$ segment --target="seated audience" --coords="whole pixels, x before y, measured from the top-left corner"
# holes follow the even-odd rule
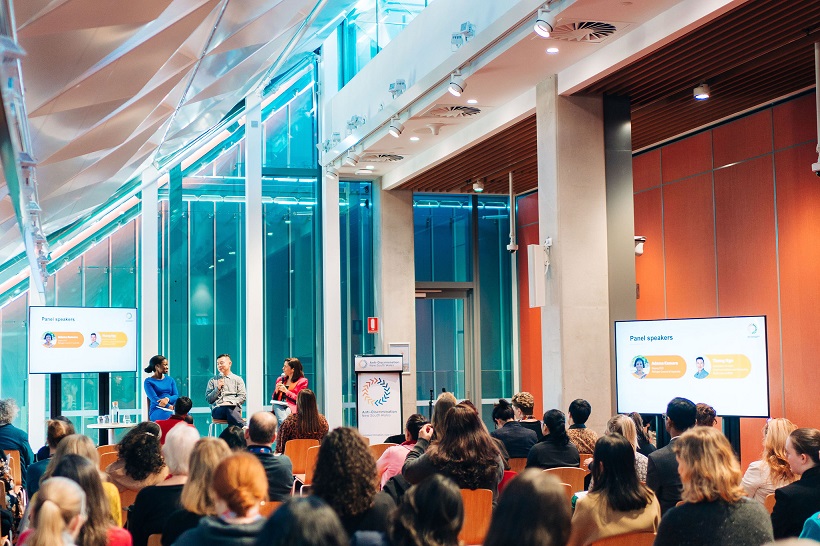
[[[267,412],[257,412],[251,416],[248,427],[244,433],[247,445],[247,450],[259,459],[266,471],[268,486],[268,498],[272,501],[284,501],[289,498],[293,484],[293,472],[292,463],[289,457],[283,454],[274,454],[271,447],[277,436],[277,420],[273,413]]]
[[[37,462],[50,458],[52,454],[50,447],[47,443],[35,453],[34,461]],[[57,416],[52,420],[60,421],[64,423],[67,429],[66,435],[75,434],[76,430],[71,420],[64,416]],[[48,422],[52,421],[51,418]]]
[[[21,485],[25,490],[27,485],[27,471],[29,466],[33,461],[34,455],[30,446],[27,433],[19,428],[15,427],[12,423],[19,413],[19,408],[14,399],[2,399],[0,402],[0,450],[17,450],[20,454],[20,461],[22,474],[21,479],[22,483],[16,485]]]
[[[799,538],[802,539],[809,539],[820,543],[820,512],[816,513],[806,520],[802,531]]]
[[[539,470],[528,469],[511,481],[493,513],[492,520],[483,546],[521,546],[525,545],[564,546],[570,535],[570,506],[563,488],[557,478]]]
[[[46,457],[30,465],[28,469],[27,478],[27,487],[28,497],[30,498],[36,493],[39,488],[39,482],[57,448],[60,441],[67,436],[75,433],[73,425],[62,420],[53,419],[48,421],[47,428],[47,439],[48,453]]]
[[[568,546],[586,546],[607,537],[636,532],[656,532],[660,519],[660,506],[653,492],[640,482],[635,471],[634,447],[622,434],[609,434],[597,439],[591,470],[593,481],[588,494],[577,500],[572,518],[572,528]],[[628,423],[633,424],[630,418],[624,418]]]
[[[354,428],[340,427],[327,434],[320,447],[313,479],[313,494],[321,498],[331,506],[339,517],[347,533],[351,535],[357,531],[373,531],[386,532],[390,513],[395,506],[391,498],[385,493],[377,491],[376,465],[368,447],[359,433]],[[301,407],[297,416],[302,414]],[[302,390],[300,396],[306,391]]]
[[[518,473],[512,470],[509,461],[510,457],[502,441],[497,438],[492,438],[501,455],[504,471],[503,476],[498,486],[498,491],[499,495],[502,494],[504,488],[512,479],[518,475]]]
[[[189,460],[188,479],[183,486],[180,498],[181,509],[170,515],[162,530],[162,546],[171,546],[182,533],[197,526],[203,517],[217,515],[211,488],[212,475],[215,469],[221,461],[230,457],[231,451],[223,440],[216,438],[205,437],[198,440],[194,446]]]
[[[23,520],[24,512],[23,500],[18,493],[20,487],[14,483],[9,463],[4,455],[0,455],[0,483],[6,492],[4,500],[5,502],[5,508],[0,508],[0,537],[8,536],[11,530],[20,528],[21,522]]]
[[[777,489],[794,482],[797,477],[792,471],[786,458],[785,445],[790,433],[798,427],[786,418],[775,418],[769,420],[763,428],[763,452],[760,460],[750,463],[743,477],[742,484],[748,496],[763,504],[768,495],[773,493]]]
[[[254,544],[266,521],[259,513],[260,504],[267,500],[267,487],[265,471],[258,459],[249,453],[235,453],[220,463],[213,472],[212,489],[217,516],[203,517],[198,526],[185,532],[175,543],[176,546],[200,546],[209,545],[232,546],[250,546]]]
[[[717,414],[715,409],[710,405],[703,403],[698,403],[696,406],[696,426],[708,426],[710,427],[715,426]]]
[[[565,415],[559,410],[553,409],[544,413],[543,439],[532,448],[528,454],[526,468],[535,467],[545,469],[560,467],[580,467],[580,456],[577,448],[571,442],[566,429]]]
[[[609,420],[607,424],[607,434],[619,434],[625,437],[633,447],[634,455],[634,467],[640,482],[645,482],[646,478],[648,461],[647,457],[637,452],[637,432],[633,420],[625,415],[616,415]]]
[[[420,430],[423,425],[427,424],[426,418],[420,414],[413,414],[406,421],[404,441],[399,445],[389,447],[382,454],[377,462],[377,472],[380,477],[380,488],[383,488],[389,479],[401,473],[401,469],[409,452],[415,445],[418,440],[418,435]]]
[[[118,454],[118,459],[105,469],[111,482],[115,484],[119,491],[129,490],[138,491],[147,486],[154,485],[165,480],[168,475],[168,470],[162,457],[159,434],[162,432],[157,424],[149,421],[140,423],[123,436],[119,443]]]
[[[655,546],[720,546],[728,544],[735,546],[758,546],[772,539],[772,527],[765,510],[761,504],[747,498],[740,484],[741,476],[739,463],[726,437],[714,427],[693,427],[682,434],[672,446],[679,463],[678,470],[683,484],[682,503],[672,508],[664,515],[658,528]]]
[[[458,402],[455,397],[451,392],[442,392],[438,397],[434,406],[431,419],[431,423],[433,430],[433,442],[438,441],[444,433],[444,419],[449,410],[457,405]]]
[[[671,437],[670,443],[662,448],[653,452],[648,456],[647,475],[646,483],[655,493],[660,503],[662,515],[681,499],[682,484],[678,471],[678,465],[675,453],[673,449],[678,437],[696,424],[696,405],[687,399],[678,397],[671,400],[667,406],[665,426]]]
[[[189,397],[183,396],[179,396],[174,404],[174,413],[166,419],[155,421],[161,428],[160,442],[164,445],[167,434],[175,425],[184,424],[188,426],[193,426],[193,418],[188,414],[193,406],[192,401]]]
[[[514,395],[511,402],[514,410],[514,417],[522,426],[535,432],[537,437],[537,441],[541,441],[543,435],[540,421],[533,417],[534,405],[534,398],[530,392],[520,392]]]
[[[483,488],[493,491],[493,499],[497,498],[498,485],[503,476],[504,465],[499,451],[476,411],[462,403],[449,410],[444,419],[444,433],[436,443],[430,444],[433,433],[432,425],[424,425],[420,431],[418,441],[407,457],[401,473],[410,484],[416,484],[434,474],[442,474],[454,481],[461,488],[474,489]]]
[[[816,512],[820,511],[820,430],[808,428],[798,428],[789,435],[785,445],[785,454],[791,470],[795,475],[799,475],[800,479],[790,484],[775,490],[775,504],[771,517],[775,538],[796,537],[801,533],[806,520]]]
[[[315,394],[309,389],[305,388],[299,391],[296,400],[297,412],[288,416],[280,427],[276,448],[276,453],[284,453],[287,441],[294,439],[311,439],[322,440],[328,432],[328,424],[325,418],[318,411]]]
[[[161,533],[171,515],[180,508],[180,496],[188,477],[190,456],[196,443],[199,439],[199,433],[195,428],[184,426],[170,429],[165,445],[161,449],[170,474],[168,478],[160,483],[142,488],[137,495],[128,517],[128,528],[133,538],[133,546],[146,546],[149,535]]]
[[[242,452],[246,451],[247,445],[243,427],[235,425],[227,426],[218,437],[227,443],[228,447],[233,451]]]
[[[68,478],[56,477],[42,481],[37,497],[31,501],[31,518],[32,528],[30,533],[23,539],[17,541],[18,546],[74,546],[84,523],[86,519],[86,495],[78,484]]]
[[[586,423],[591,413],[591,406],[588,401],[581,399],[577,399],[570,403],[569,409],[570,425],[567,431],[570,441],[573,443],[580,453],[593,453],[597,439],[597,434],[586,427]]]
[[[315,496],[295,497],[285,503],[270,516],[259,535],[255,546],[348,546],[349,542],[348,537],[335,511],[321,499]]]
[[[648,424],[644,424],[642,416],[637,412],[632,412],[629,415],[635,425],[638,438],[638,453],[648,457],[648,455],[656,450],[656,448]]]
[[[458,536],[464,520],[464,509],[460,491],[456,484],[444,476],[436,474],[427,478],[407,491],[392,518],[389,532],[390,546],[459,546]]]
[[[492,418],[497,429],[490,433],[492,437],[500,439],[503,443],[510,457],[519,458],[525,458],[528,454],[531,447],[537,443],[537,435],[531,430],[523,426],[513,418],[515,414],[512,404],[501,398],[498,403],[494,407],[492,413]]]

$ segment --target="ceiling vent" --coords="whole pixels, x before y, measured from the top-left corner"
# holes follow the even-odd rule
[[[404,156],[399,155],[395,154],[383,153],[366,153],[360,161],[364,163],[384,163],[397,162],[403,160]]]
[[[600,43],[608,39],[618,31],[623,29],[629,25],[621,23],[561,20],[560,23],[556,23],[554,29],[549,38],[565,41],[585,43]]]
[[[440,118],[454,119],[471,117],[480,114],[482,110],[478,108],[470,106],[436,104],[421,115],[426,116]]]

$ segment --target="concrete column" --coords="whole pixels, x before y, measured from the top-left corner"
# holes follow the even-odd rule
[[[341,296],[339,183],[337,179],[331,179],[324,175],[320,181],[322,210],[322,285],[324,356],[322,363],[324,388],[324,413],[331,429],[343,425],[342,374],[342,341],[341,318],[342,313]]]
[[[551,237],[550,264],[546,282],[546,305],[542,309],[542,346],[544,409],[559,408],[566,413],[570,400],[583,397],[592,404],[593,412],[588,425],[601,434],[611,413],[610,328],[607,241],[607,221],[602,98],[598,97],[563,97],[556,93],[557,76],[551,76],[536,87],[536,104],[539,169],[539,232],[541,243]]]
[[[267,406],[264,390],[264,297],[263,262],[264,258],[262,204],[262,144],[261,97],[255,92],[246,97],[245,182],[245,238],[246,242],[244,255],[246,300],[245,313],[245,339],[246,343],[245,362],[247,393],[247,417]]]
[[[402,376],[402,406],[404,419],[418,411],[416,404],[416,334],[413,200],[411,191],[402,190],[382,191],[379,183],[374,183],[374,202],[377,214],[374,220],[374,241],[376,284],[376,303],[377,315],[382,319],[376,345],[376,352],[387,353],[390,343],[410,342],[410,371]]]

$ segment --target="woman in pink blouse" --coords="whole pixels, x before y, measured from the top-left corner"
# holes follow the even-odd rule
[[[380,487],[384,487],[388,480],[394,476],[401,473],[401,469],[410,450],[412,450],[418,440],[419,432],[424,425],[428,423],[427,419],[420,414],[413,414],[407,420],[405,430],[405,441],[399,445],[391,446],[385,450],[377,462],[377,471],[380,477]]]
[[[303,367],[299,359],[294,357],[284,359],[283,374],[277,381],[272,398],[276,401],[282,401],[286,402],[291,413],[296,413],[297,409],[296,402],[298,394],[301,390],[308,387],[308,381],[303,372]]]

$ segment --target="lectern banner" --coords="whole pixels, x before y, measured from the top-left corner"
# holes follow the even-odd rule
[[[358,429],[361,434],[369,438],[372,444],[381,443],[389,436],[401,433],[403,429],[401,395],[401,372],[399,367],[399,371],[369,372],[357,372],[357,397]]]

